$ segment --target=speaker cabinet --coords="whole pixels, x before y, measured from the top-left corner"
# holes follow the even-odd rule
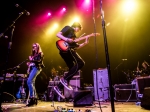
[[[136,86],[138,87],[136,87],[139,94],[143,94],[144,88],[146,87],[150,87],[150,77],[148,76],[144,77],[140,77],[136,78]]]
[[[93,101],[92,92],[89,90],[82,90],[78,91],[75,91],[74,94],[74,99],[73,103],[74,107],[88,106],[92,106],[93,105]]]
[[[115,92],[115,100],[118,101],[129,101],[127,102],[131,101],[129,102],[136,101],[137,101],[136,94],[136,90],[134,89],[116,89]]]
[[[142,107],[146,109],[150,110],[150,87],[146,87],[144,90],[142,99],[141,100],[141,107]]]
[[[108,76],[108,72],[106,68],[104,69],[93,70],[93,76],[94,90],[94,96],[95,100],[99,100],[104,101],[109,99],[109,85]]]

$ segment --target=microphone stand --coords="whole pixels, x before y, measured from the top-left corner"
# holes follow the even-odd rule
[[[108,49],[107,38],[105,24],[104,16],[104,12],[102,8],[102,0],[100,0],[100,8],[101,12],[102,26],[103,32],[104,42],[105,50],[106,60],[108,72],[109,84],[110,92],[111,104],[111,108],[112,112],[115,112],[114,103],[114,93],[112,85],[111,76],[110,65],[109,56]]]
[[[19,69],[21,65],[29,59],[27,59],[25,60],[18,65],[12,68],[13,70],[13,75],[14,79],[13,77],[14,84],[13,89],[13,95],[15,96],[14,92],[15,94],[15,90],[16,82],[18,75],[17,77],[17,73],[18,67]],[[24,77],[25,79],[25,76]]]
[[[25,13],[22,12],[20,13],[19,14],[19,15],[13,22],[10,26],[8,26],[4,32],[0,34],[0,38],[3,37],[6,32],[11,28],[12,28],[10,40],[8,46],[8,50],[6,59],[5,68],[4,76],[2,77],[4,77],[3,80],[2,84],[1,85],[0,97],[4,97],[3,96],[3,89],[5,82],[6,76],[6,72],[9,58],[10,51],[12,46],[12,42],[13,34],[15,27],[14,25],[19,18]],[[0,100],[0,112],[2,112],[2,98]]]
[[[122,62],[117,65],[114,70],[117,70],[117,81],[119,85],[119,81],[118,72],[118,68],[122,63],[123,65],[123,59]]]

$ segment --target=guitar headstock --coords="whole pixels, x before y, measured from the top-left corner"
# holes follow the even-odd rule
[[[99,33],[94,33],[90,34],[90,36],[97,36],[101,34]]]

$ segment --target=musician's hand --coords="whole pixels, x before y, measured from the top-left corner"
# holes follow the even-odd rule
[[[66,42],[71,43],[75,42],[73,41],[75,40],[67,38]]]
[[[32,61],[33,60],[32,56],[29,56],[29,60]]]
[[[91,36],[86,36],[85,42],[83,43],[87,44],[89,41],[89,37]]]

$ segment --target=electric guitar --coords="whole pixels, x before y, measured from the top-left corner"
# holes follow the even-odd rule
[[[35,66],[35,63],[32,62],[28,62],[26,63],[28,67],[27,72],[28,75],[30,72],[32,67]],[[35,56],[32,56],[32,60],[33,59],[40,54],[36,54]]]
[[[24,77],[22,83],[22,84],[19,88],[19,90],[16,94],[16,98],[19,99],[24,98],[22,99],[26,98],[26,94],[24,86]]]
[[[31,70],[31,67],[36,65],[34,64],[36,63],[28,62],[27,63],[28,69],[27,70],[27,74],[29,74]]]
[[[69,48],[75,48],[79,46],[76,44],[76,43],[87,38],[87,36],[83,36],[84,37],[81,37],[73,40],[75,41],[72,43],[68,43],[65,41],[61,39],[61,40],[56,41],[56,45],[59,50],[62,51],[68,51]],[[93,33],[89,35],[88,34],[89,37],[93,36],[97,35],[96,36],[101,34],[97,33]]]

